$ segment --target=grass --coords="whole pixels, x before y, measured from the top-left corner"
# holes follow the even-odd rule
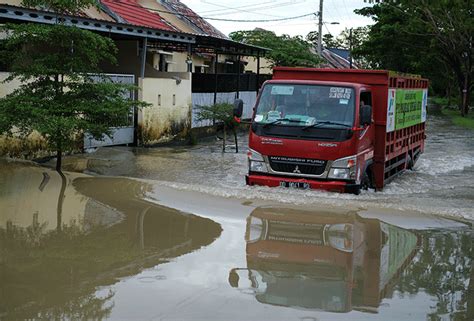
[[[466,117],[462,117],[459,110],[447,109],[443,109],[441,113],[449,117],[453,123],[454,124],[465,128],[474,129],[474,113],[471,111]]]
[[[460,102],[458,97],[452,97],[450,100],[450,104],[448,104],[448,99],[449,98],[445,97],[434,96],[429,98],[429,104],[440,106],[442,108],[436,109],[443,115],[449,118],[452,122],[454,124],[461,127],[472,129],[474,129],[474,113],[472,110],[466,117],[462,117],[460,112],[458,108]]]

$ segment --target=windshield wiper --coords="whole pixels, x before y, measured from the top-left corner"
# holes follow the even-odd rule
[[[271,125],[274,124],[284,121],[291,122],[295,122],[299,123],[304,122],[306,121],[293,119],[283,118],[279,118],[281,119],[277,119],[271,122],[267,123],[263,125],[263,128],[266,128]]]
[[[310,128],[315,128],[320,126],[321,125],[328,125],[326,124],[333,125],[337,125],[342,126],[348,128],[352,128],[352,126],[347,124],[338,122],[330,121],[320,121],[322,122],[317,122],[311,125],[306,126],[302,128],[302,130],[306,130]]]

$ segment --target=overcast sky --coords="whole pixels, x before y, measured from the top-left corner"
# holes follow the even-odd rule
[[[319,0],[264,0],[256,1],[242,0],[238,1],[232,0],[180,0],[203,17],[226,19],[251,20],[274,19],[298,16],[319,11]],[[355,14],[352,10],[369,5],[362,0],[324,0],[323,21],[327,23],[323,27],[323,33],[330,33],[336,36],[345,28],[364,26],[372,23],[372,20]],[[238,30],[249,30],[258,27],[273,31],[280,35],[284,33],[292,35],[300,35],[304,36],[309,32],[317,29],[317,19],[314,15],[293,20],[273,22],[234,22],[207,20],[213,25],[222,32],[228,35],[230,32]],[[332,22],[339,22],[339,25],[329,24]]]

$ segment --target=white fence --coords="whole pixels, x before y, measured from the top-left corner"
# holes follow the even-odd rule
[[[214,93],[192,93],[192,128],[209,126],[212,125],[212,120],[198,121],[197,117],[199,110],[199,106],[203,106],[212,105],[214,102]],[[257,93],[254,91],[248,91],[239,93],[239,98],[243,100],[244,106],[243,114],[242,118],[251,118],[256,100]],[[216,96],[217,103],[233,103],[237,96],[236,92],[226,92],[222,93],[217,93],[217,98]]]

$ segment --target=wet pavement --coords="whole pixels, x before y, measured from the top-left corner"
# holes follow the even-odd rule
[[[454,128],[441,119],[433,118],[427,148],[415,171],[402,175],[381,193],[367,192],[359,196],[245,186],[242,177],[246,172],[245,153],[220,153],[220,143],[211,142],[190,148],[180,147],[151,149],[108,148],[65,163],[73,172],[58,173],[32,164],[0,160],[0,320],[92,320],[433,320],[474,321],[473,210],[474,150],[473,133]]]

